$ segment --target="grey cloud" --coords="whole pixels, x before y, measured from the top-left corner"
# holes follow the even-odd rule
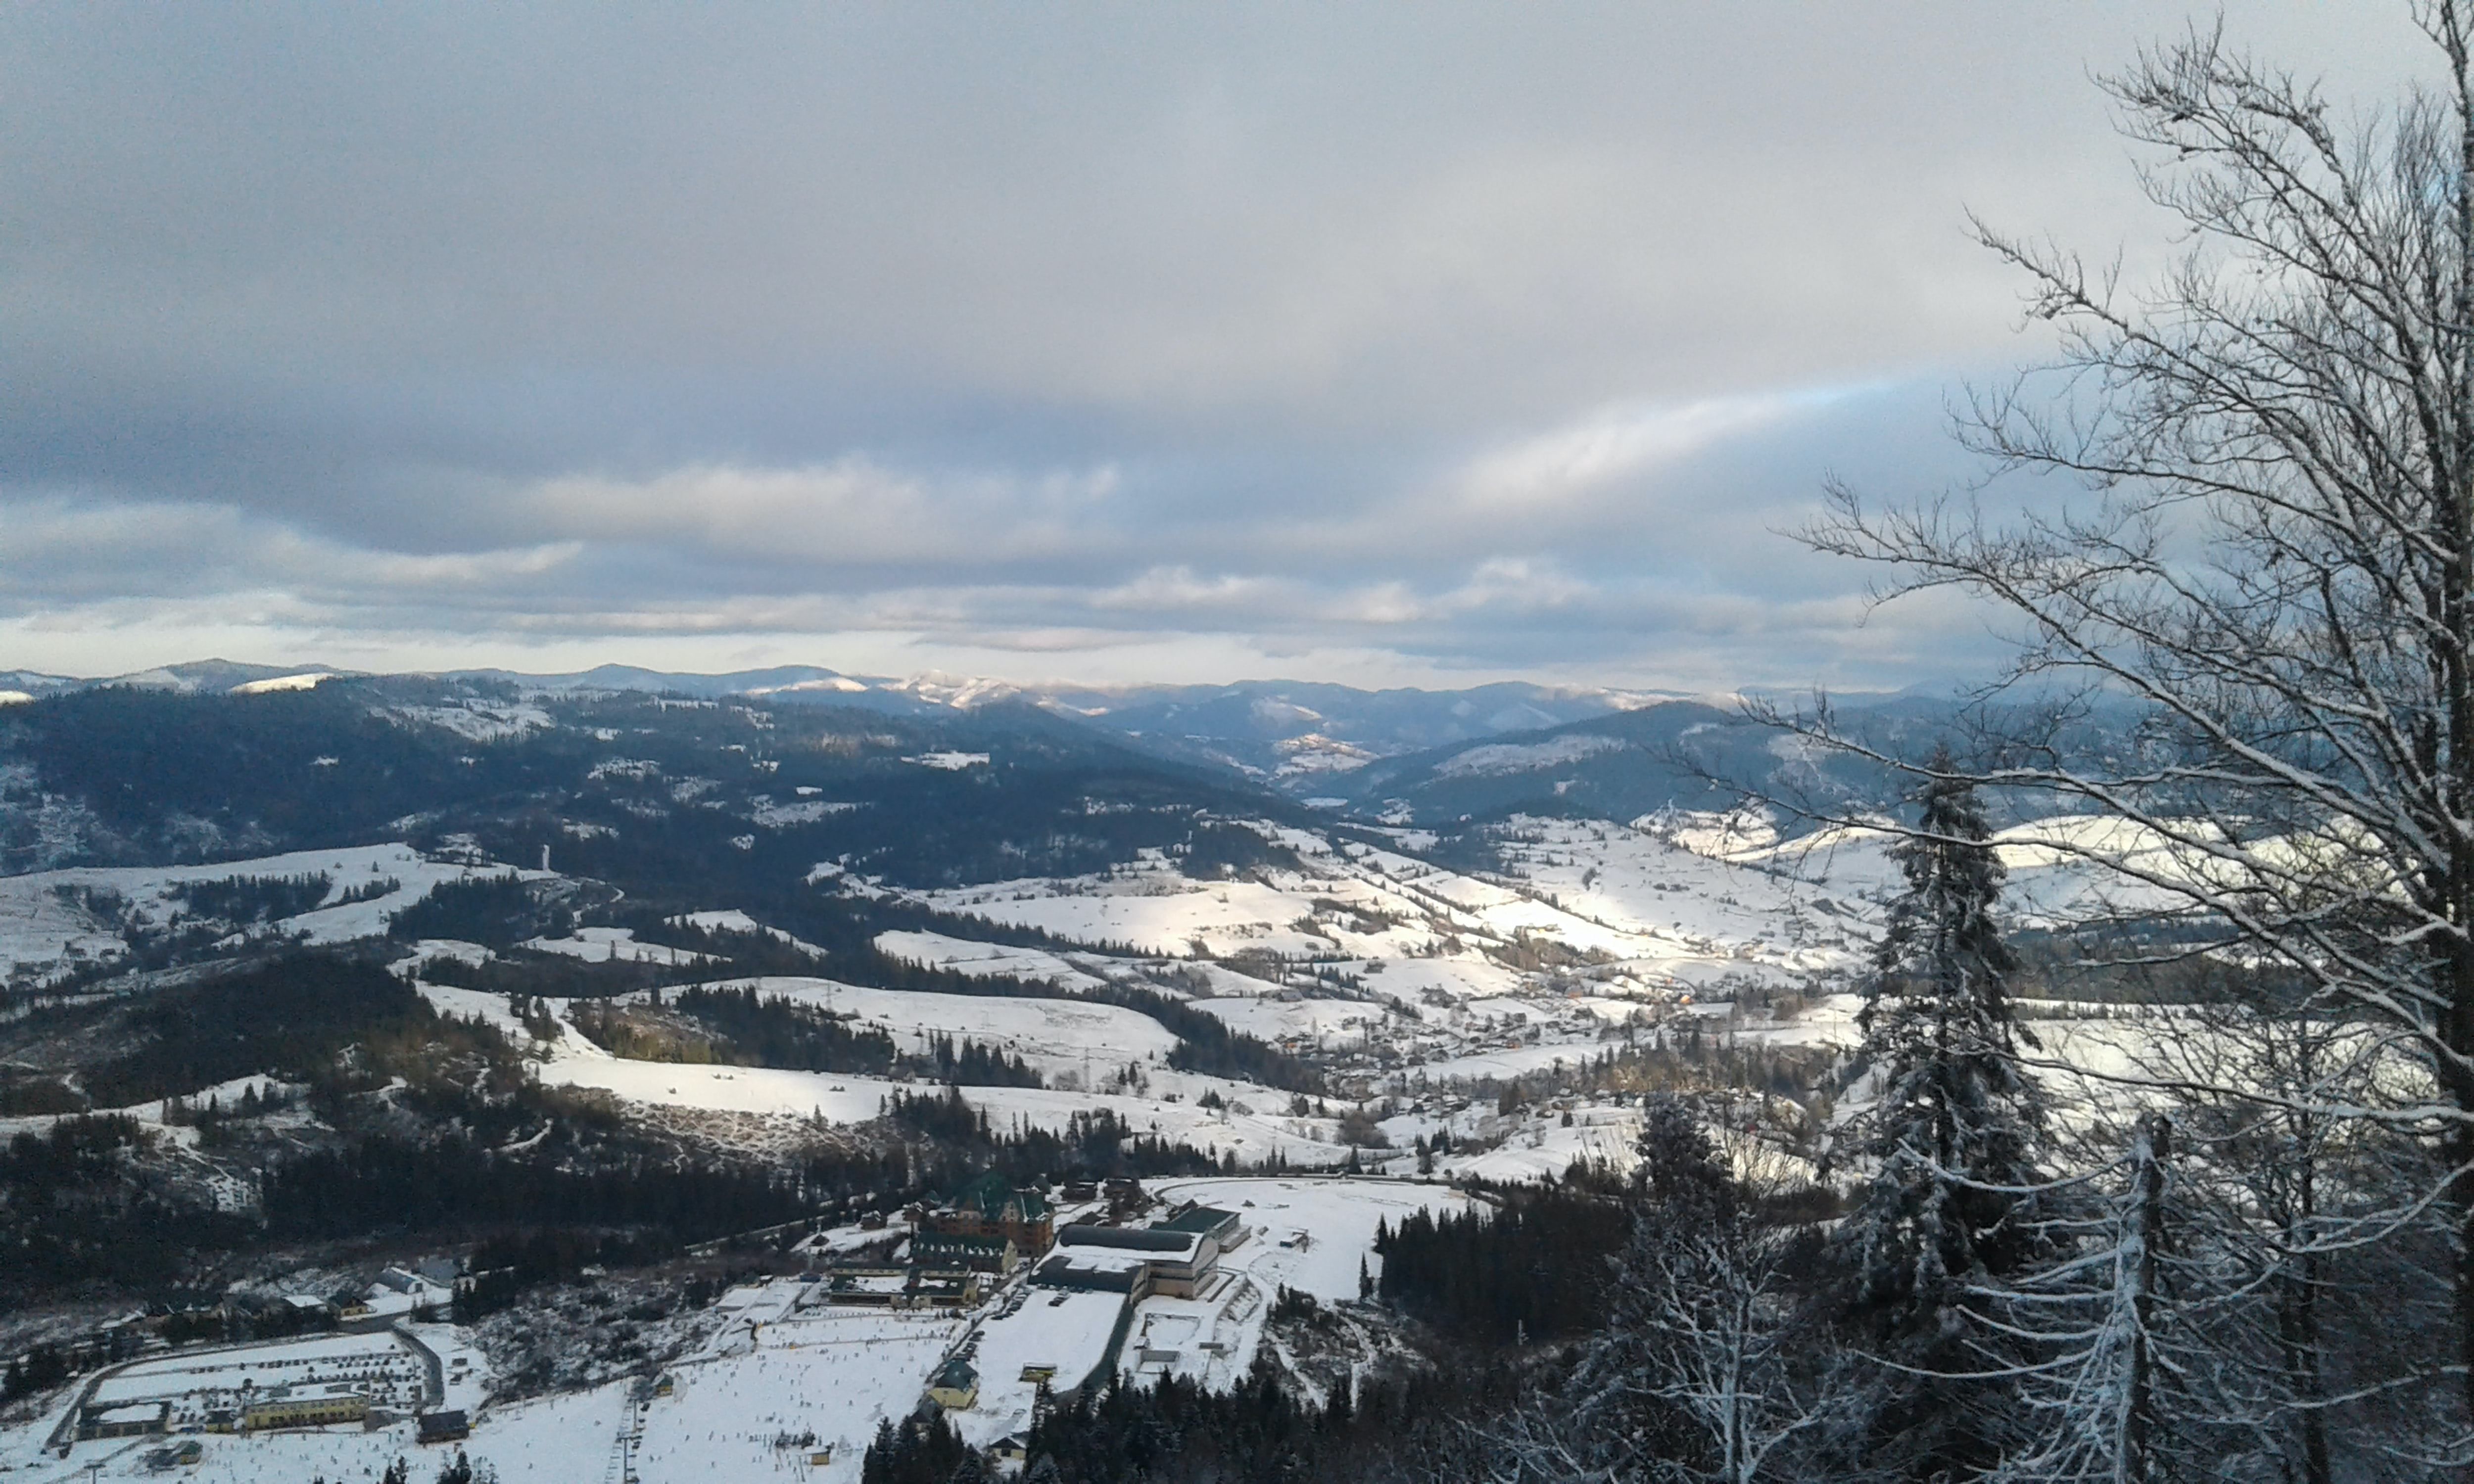
[[[1962,614],[1856,615],[1859,581],[1769,534],[1807,512],[1825,468],[1884,488],[1931,488],[1959,470],[1939,436],[1938,387],[2019,357],[2010,285],[1960,234],[1962,207],[2109,244],[2153,236],[2085,75],[2173,19],[2131,3],[2001,11],[1937,0],[1913,6],[1271,6],[1221,11],[913,6],[825,9],[18,7],[0,17],[0,638],[16,663],[109,651],[133,665],[182,657],[204,627],[279,655],[345,642],[371,656],[496,642],[808,648],[809,660],[904,645],[929,662],[1244,665],[1289,658],[1369,675],[1611,669],[1604,679],[1703,684],[1862,669],[1874,679],[1968,666],[1986,649]],[[2354,86],[2386,84],[2415,54],[2406,22],[2255,2],[2231,8],[2228,26]]]

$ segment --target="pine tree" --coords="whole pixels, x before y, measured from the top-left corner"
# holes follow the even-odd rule
[[[2025,1228],[2011,1220],[2012,1189],[2032,1185],[2043,1122],[2042,1097],[2017,1065],[2018,1028],[2007,998],[2007,980],[2017,968],[1993,913],[2005,875],[1972,784],[1957,777],[1947,748],[1936,751],[1916,798],[1922,809],[1916,827],[1894,848],[1906,886],[1891,906],[1861,1012],[1862,1054],[1880,1083],[1878,1102],[1856,1121],[1855,1152],[1872,1174],[1850,1235],[1856,1244],[1864,1304],[1895,1331],[1940,1333],[1959,1284],[2014,1269],[2024,1258]]]
[[[1884,1447],[1930,1470],[1981,1464],[1996,1445],[1977,1425],[1985,1411],[1956,1399],[1958,1383],[1920,1377],[1915,1373],[1971,1373],[1985,1369],[1977,1292],[2029,1264],[2039,1253],[2033,1196],[2044,1120],[2041,1094],[2017,1065],[2017,1042],[2028,1038],[2013,1019],[2006,985],[2016,967],[1993,914],[2005,876],[1973,787],[1939,748],[1914,796],[1921,816],[1894,850],[1905,885],[1892,904],[1860,1015],[1861,1053],[1880,1088],[1876,1102],[1852,1121],[1840,1154],[1869,1175],[1857,1208],[1839,1234],[1855,1277],[1854,1319],[1867,1343],[1895,1363],[1876,1411],[1873,1429]]]

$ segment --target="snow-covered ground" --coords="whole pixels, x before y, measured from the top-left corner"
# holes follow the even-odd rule
[[[1029,1427],[1038,1385],[1024,1373],[1034,1367],[1053,1371],[1053,1387],[1061,1390],[1080,1384],[1099,1364],[1126,1302],[1123,1294],[1075,1291],[1021,1285],[1007,1292],[994,1314],[978,1328],[971,1361],[980,1376],[980,1396],[974,1407],[952,1418],[967,1442],[982,1447]]]
[[[504,867],[478,867],[429,859],[403,843],[307,850],[197,866],[125,868],[74,868],[0,877],[0,977],[47,979],[94,961],[120,956],[129,950],[115,924],[100,918],[79,899],[85,894],[115,894],[149,930],[166,928],[184,906],[175,889],[182,884],[234,877],[285,878],[323,874],[330,878],[326,904],[271,924],[275,937],[304,935],[310,943],[338,943],[381,936],[392,914],[419,900],[443,882],[505,873]],[[367,900],[344,902],[345,896],[392,879],[396,886]],[[540,878],[542,872],[522,872],[526,879]]]
[[[1328,1122],[1282,1116],[1289,1094],[1222,1079],[1197,1078],[1186,1085],[1233,1089],[1240,1094],[1226,1110],[1208,1109],[1192,1100],[1056,1089],[972,1087],[958,1089],[968,1105],[985,1112],[999,1128],[1029,1127],[1063,1132],[1076,1113],[1106,1109],[1139,1134],[1156,1135],[1213,1152],[1228,1151],[1249,1163],[1278,1156],[1294,1163],[1327,1166],[1346,1160],[1348,1150],[1328,1138]],[[942,1089],[930,1084],[906,1084],[874,1077],[785,1069],[636,1062],[563,1049],[538,1069],[544,1084],[606,1089],[623,1099],[648,1105],[854,1123],[876,1118],[896,1091],[935,1096]]]
[[[1163,1065],[1177,1039],[1152,1017],[1114,1006],[1064,999],[954,994],[864,988],[818,978],[762,977],[725,983],[754,986],[764,998],[780,996],[837,1015],[856,1017],[856,1027],[884,1030],[907,1052],[921,1052],[934,1036],[974,1040],[1025,1059],[1052,1082],[1068,1073],[1087,1080],[1128,1062]]]
[[[1119,1364],[1123,1375],[1139,1379],[1169,1373],[1192,1376],[1219,1389],[1235,1385],[1252,1366],[1272,1304],[1284,1286],[1330,1303],[1359,1298],[1361,1274],[1379,1278],[1381,1258],[1372,1251],[1378,1224],[1397,1222],[1414,1211],[1467,1209],[1471,1198],[1444,1185],[1406,1182],[1332,1178],[1237,1178],[1159,1182],[1149,1186],[1164,1201],[1191,1201],[1236,1212],[1247,1232],[1244,1240],[1222,1255],[1218,1278],[1191,1299],[1155,1295],[1142,1300]]]
[[[245,1094],[254,1092],[261,1100],[273,1092],[299,1091],[303,1089],[262,1074],[232,1079],[182,1095],[181,1101],[199,1111],[217,1104],[227,1111],[237,1106]],[[194,1145],[197,1137],[194,1126],[165,1124],[164,1115],[169,1099],[158,1099],[120,1108],[94,1111],[99,1113],[125,1115],[176,1141]],[[27,1114],[0,1117],[0,1141],[21,1133],[47,1133],[61,1114]]]
[[[1050,983],[1067,989],[1088,988],[1106,982],[1055,954],[1037,949],[984,943],[938,933],[909,931],[880,933],[875,945],[888,956],[933,968],[946,969],[975,977],[1007,976]]]
[[[536,938],[520,945],[525,948],[594,962],[636,962],[675,968],[712,962],[708,955],[657,944],[638,942],[631,927],[581,927],[570,936],[557,939]]]

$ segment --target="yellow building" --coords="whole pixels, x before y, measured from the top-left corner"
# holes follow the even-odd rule
[[[255,1431],[362,1422],[369,1412],[369,1400],[365,1394],[347,1387],[279,1388],[244,1405],[241,1422],[247,1430]]]
[[[946,1362],[937,1372],[927,1389],[928,1398],[948,1411],[968,1410],[976,1404],[979,1389],[979,1378],[974,1368],[958,1356]]]

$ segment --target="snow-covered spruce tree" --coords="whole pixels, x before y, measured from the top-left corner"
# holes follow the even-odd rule
[[[1971,1310],[1975,1292],[2025,1267],[2038,1253],[2030,1189],[2042,1179],[2036,1163],[2044,1114],[2039,1090],[2021,1069],[2006,983],[2016,965],[1994,917],[2004,875],[1975,791],[1944,748],[1936,751],[1914,796],[1919,817],[1893,849],[1905,884],[1893,902],[1865,991],[1859,1057],[1878,1091],[1835,1140],[1831,1162],[1864,1177],[1856,1209],[1840,1229],[1841,1257],[1853,1278],[1851,1319],[1861,1341],[1889,1361],[1873,1424],[1885,1452],[1928,1471],[1979,1467],[1994,1453],[1982,1400],[1959,1400],[1975,1383],[1951,1378],[1983,1370]]]
[[[1993,913],[2005,877],[1975,792],[1944,748],[1936,752],[1915,795],[1920,817],[1893,848],[1905,886],[1891,904],[1858,1018],[1861,1059],[1880,1089],[1876,1101],[1851,1120],[1840,1145],[1866,1180],[1856,1213],[1843,1229],[1861,1284],[1859,1304],[1884,1339],[1934,1349],[1956,1337],[1954,1306],[1967,1281],[2014,1270],[2027,1257],[2028,1229],[2011,1219],[2017,1198],[2000,1191],[2033,1185],[2043,1113],[2039,1091],[2021,1070],[2006,984],[2016,966]]]

